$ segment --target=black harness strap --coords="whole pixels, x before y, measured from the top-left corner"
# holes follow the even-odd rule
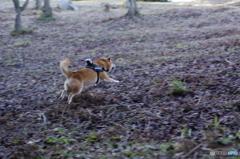
[[[99,81],[99,72],[95,72],[97,73],[97,78],[96,85]]]

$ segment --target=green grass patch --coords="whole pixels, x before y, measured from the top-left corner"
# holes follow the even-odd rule
[[[185,94],[187,90],[187,89],[184,83],[181,81],[174,80],[174,82],[173,80],[171,84],[170,82],[170,93],[175,96],[181,96]]]
[[[21,41],[23,42],[19,42],[15,44],[14,45],[14,46],[23,47],[30,45],[29,44],[29,42],[25,41]]]
[[[54,18],[53,14],[49,15],[43,14],[45,13],[40,13],[38,18],[36,19],[40,20],[44,20],[42,21],[47,20],[47,21],[50,20],[56,20],[56,18]]]
[[[12,28],[11,30],[11,34],[12,36],[16,36],[20,35],[29,34],[33,33],[33,29],[29,28],[25,26],[22,26],[22,31],[20,32],[15,32],[15,28]]]

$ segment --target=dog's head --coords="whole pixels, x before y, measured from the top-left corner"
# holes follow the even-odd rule
[[[95,64],[105,69],[107,73],[108,72],[109,72],[115,68],[115,66],[112,61],[111,58],[111,57],[106,58],[102,57],[104,58],[99,58],[93,62]]]

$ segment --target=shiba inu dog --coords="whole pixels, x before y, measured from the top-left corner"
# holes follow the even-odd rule
[[[93,62],[89,59],[85,60],[87,63],[87,67],[83,69],[81,69],[75,72],[71,71],[68,67],[70,63],[70,59],[68,58],[63,59],[65,60],[60,61],[60,69],[62,73],[66,78],[66,80],[64,84],[64,89],[61,94],[60,99],[63,99],[66,95],[67,92],[69,92],[68,99],[68,103],[69,105],[72,101],[73,97],[81,92],[84,86],[90,86],[95,84],[102,80],[111,82],[115,82],[117,83],[120,81],[108,77],[107,72],[111,71],[115,66],[112,61],[110,56],[107,58],[99,58]]]

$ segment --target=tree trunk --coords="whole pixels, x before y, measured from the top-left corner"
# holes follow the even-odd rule
[[[19,2],[19,0],[13,0],[14,5],[16,13],[15,23],[15,27],[14,32],[19,33],[23,32],[22,31],[21,20],[21,14],[24,9],[25,9],[28,4],[28,1],[30,0],[26,0],[22,7],[20,7]]]
[[[51,9],[49,0],[44,0],[44,3],[43,10],[42,10],[44,15],[47,17],[51,17],[52,15],[52,7]]]
[[[19,7],[16,11],[15,24],[15,28],[14,32],[20,33],[22,31],[21,20],[21,11]]]
[[[129,12],[128,10],[127,16],[128,16],[132,17],[137,15],[138,13],[137,7],[136,0],[128,0],[129,2],[130,7],[129,5]]]
[[[39,8],[41,5],[42,0],[36,0],[36,9],[40,9]]]

